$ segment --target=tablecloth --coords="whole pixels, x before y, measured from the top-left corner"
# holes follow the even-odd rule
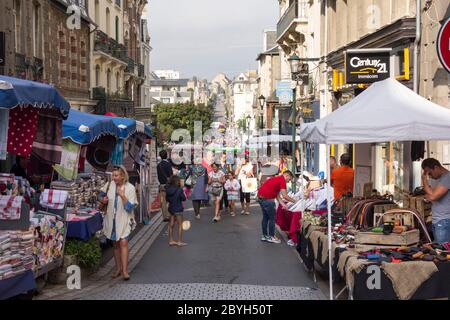
[[[282,206],[278,206],[276,214],[276,223],[282,231],[288,232],[289,237],[295,244],[299,244],[298,232],[301,228],[300,221],[302,217],[302,212],[293,212],[283,209]]]
[[[29,291],[36,289],[36,284],[33,273],[30,269],[28,271],[15,277],[8,279],[4,280],[0,280],[0,300],[4,300],[9,299],[21,294],[26,293]]]
[[[103,218],[101,213],[97,212],[94,216],[86,220],[80,221],[76,221],[68,222],[67,231],[67,238],[75,238],[80,239],[84,241],[88,241],[94,236],[96,232],[102,229],[103,225]]]

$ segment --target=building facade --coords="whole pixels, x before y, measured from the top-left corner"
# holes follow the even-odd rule
[[[236,124],[243,121],[247,121],[247,117],[250,117],[250,123],[246,125],[251,131],[255,131],[259,128],[257,124],[256,115],[257,102],[258,84],[257,80],[258,76],[256,70],[251,70],[247,72],[239,74],[232,82],[232,93],[233,123]]]
[[[193,91],[188,88],[189,79],[161,79],[157,78],[150,81],[150,97],[164,104],[189,103],[193,101]]]
[[[56,0],[38,0],[34,1],[14,0],[5,0],[0,2],[0,32],[4,32],[5,37],[5,66],[0,68],[0,73],[9,76],[42,82],[51,84],[58,88],[62,95],[71,103],[72,107],[82,110],[92,108],[95,104],[90,98],[89,90],[90,86],[89,70],[90,60],[90,46],[89,35],[91,22],[87,15],[87,9],[84,1]],[[66,13],[68,8],[73,2],[80,7],[81,18],[79,27],[72,28],[71,15]]]

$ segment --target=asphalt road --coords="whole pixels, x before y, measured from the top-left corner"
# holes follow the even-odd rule
[[[131,274],[131,281],[123,283],[93,298],[108,299],[167,299],[173,297],[175,292],[177,299],[259,299],[322,299],[323,295],[313,281],[311,275],[306,272],[295,253],[286,243],[276,244],[261,242],[261,215],[259,206],[255,203],[251,208],[251,216],[246,216],[239,214],[235,217],[226,214],[219,223],[212,223],[212,208],[202,208],[201,220],[195,220],[192,209],[187,209],[186,218],[192,222],[191,230],[184,232],[183,240],[189,244],[185,247],[169,247],[166,231],[162,232]],[[184,288],[181,294],[179,288]]]

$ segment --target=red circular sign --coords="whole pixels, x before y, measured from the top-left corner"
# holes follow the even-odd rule
[[[446,70],[450,73],[450,18],[444,22],[444,23],[438,34],[437,49],[439,58],[442,64]]]

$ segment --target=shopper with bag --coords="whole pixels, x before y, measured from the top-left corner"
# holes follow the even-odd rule
[[[237,176],[241,186],[240,193],[240,199],[242,211],[241,214],[250,215],[250,200],[251,192],[244,192],[245,187],[247,184],[247,179],[254,178],[253,165],[246,156],[242,161],[241,165],[237,167],[235,175]]]
[[[236,214],[236,210],[235,205],[236,201],[239,201],[240,197],[239,194],[241,187],[238,180],[235,177],[234,172],[230,171],[228,175],[228,178],[224,186],[224,187],[228,194],[228,199],[230,207],[230,213],[233,218]]]
[[[130,279],[128,271],[128,244],[129,236],[136,226],[134,215],[134,209],[138,204],[137,196],[135,187],[128,182],[128,174],[126,169],[122,166],[119,167],[114,167],[112,174],[112,181],[103,187],[100,197],[100,202],[107,207],[103,223],[103,231],[106,237],[113,242],[114,248],[114,257],[116,265],[116,270],[111,276],[116,279],[121,273],[125,281]]]
[[[190,186],[191,190],[190,199],[192,202],[196,219],[200,219],[200,210],[202,201],[208,201],[208,176],[206,168],[201,164],[201,159],[197,159],[198,161],[193,164],[189,169],[189,175],[185,181],[185,185]]]
[[[210,187],[210,191],[211,199],[214,201],[215,215],[212,221],[216,222],[220,221],[221,217],[220,216],[220,203],[222,199],[224,191],[225,175],[223,171],[219,170],[219,166],[215,163],[213,163],[212,168],[214,170],[209,173],[209,179],[208,183]]]

